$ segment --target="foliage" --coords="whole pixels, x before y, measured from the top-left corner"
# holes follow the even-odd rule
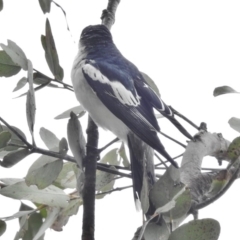
[[[28,83],[30,89],[19,97],[26,96],[26,113],[27,121],[32,138],[31,143],[26,139],[25,135],[19,128],[9,125],[0,115],[0,121],[4,124],[0,125],[0,167],[12,167],[35,152],[42,154],[30,167],[26,176],[22,179],[10,178],[0,178],[0,194],[19,201],[24,200],[30,201],[34,204],[35,208],[22,204],[18,212],[9,217],[5,217],[0,220],[0,237],[7,229],[6,221],[18,218],[20,227],[16,234],[15,239],[43,239],[46,229],[51,228],[57,231],[61,231],[63,226],[67,224],[70,217],[76,214],[82,203],[81,189],[84,184],[84,162],[86,141],[84,137],[81,124],[79,118],[86,113],[80,105],[67,110],[55,117],[55,119],[69,119],[67,127],[68,139],[63,138],[59,140],[49,129],[41,128],[39,134],[47,149],[42,149],[37,146],[34,136],[35,132],[34,127],[36,115],[36,107],[35,92],[46,87],[62,88],[72,91],[72,87],[64,83],[64,71],[60,64],[56,46],[49,19],[46,19],[45,28],[45,35],[41,35],[41,41],[45,54],[45,59],[53,76],[47,76],[34,68],[31,61],[14,41],[9,40],[8,45],[0,44],[3,50],[0,51],[0,77],[11,77],[17,74],[22,70],[27,71],[26,76],[20,79],[13,91],[19,91]],[[174,170],[169,168],[159,179],[149,193],[149,197],[155,210],[144,224],[140,236],[144,235],[145,239],[158,239],[162,236],[169,240],[182,239],[202,239],[217,240],[220,232],[220,225],[216,220],[210,219],[195,220],[178,227],[173,232],[169,231],[168,225],[190,214],[192,203],[192,198],[189,188],[173,176],[180,176],[179,169],[173,174]],[[97,170],[96,189],[96,198],[101,199],[113,191],[117,175],[122,175],[119,169],[130,170],[130,166],[123,143],[120,148],[113,148],[99,161],[98,165],[107,168],[110,172]],[[212,178],[212,183],[205,197],[211,198],[223,190],[230,180],[231,175],[227,170]],[[230,145],[227,152],[227,158],[231,160],[233,164],[240,156],[239,136]],[[61,8],[58,4],[51,0],[38,0],[43,13],[50,13],[52,3]],[[214,90],[214,96],[230,93],[239,93],[228,86],[222,86]],[[156,92],[160,96],[159,90],[153,80],[147,74],[142,73],[145,80]],[[229,123],[234,130],[240,132],[240,118],[230,118]],[[161,232],[159,225],[149,221],[157,216],[163,218]],[[0,12],[3,8],[3,1],[0,0]],[[68,155],[69,147],[74,157]],[[70,194],[69,189],[75,190]],[[66,12],[62,9],[65,16]]]

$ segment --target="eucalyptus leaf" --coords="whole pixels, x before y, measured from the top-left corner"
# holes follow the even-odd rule
[[[166,223],[162,219],[161,224],[161,228],[158,223],[152,222],[149,223],[146,228],[144,232],[144,238],[147,240],[149,239],[154,240],[159,240],[159,239],[163,240],[167,240],[168,238],[169,233],[169,229]]]
[[[62,138],[59,143],[59,153],[60,153],[64,156],[65,156],[68,150],[68,143],[66,139],[64,138]]]
[[[28,230],[28,216],[26,215],[22,217],[19,220],[20,226],[19,230],[16,234],[14,238],[14,240],[16,240],[23,239],[23,238],[25,234]],[[27,239],[25,240],[29,240],[31,239]]]
[[[74,107],[65,111],[59,115],[54,118],[55,119],[59,120],[60,119],[70,118],[70,113],[72,112],[74,113],[79,117],[84,115],[85,111],[82,106],[78,106]]]
[[[228,86],[222,86],[220,87],[215,88],[213,93],[214,97],[216,97],[220,95],[231,93],[240,93],[238,92],[232,88]]]
[[[86,142],[83,133],[81,125],[76,115],[72,112],[71,115],[71,117],[68,122],[67,129],[67,133],[69,145],[72,152],[80,169],[82,169],[83,165],[83,163],[82,163],[85,156],[85,150]]]
[[[219,236],[220,232],[220,225],[216,220],[212,219],[203,219],[199,220],[194,220],[180,226],[180,227],[173,231],[169,238],[169,240],[180,240],[178,239],[191,240],[217,240]]]
[[[44,14],[47,13],[49,13],[51,9],[51,4],[52,0],[39,0],[39,3],[42,10]]]
[[[25,145],[24,144],[16,134],[11,130],[7,127],[3,125],[2,126],[3,131],[9,131],[11,134],[11,139],[9,143],[12,144],[17,144],[21,146]],[[26,139],[26,137],[24,133],[19,129],[17,127],[11,126],[15,131],[25,139]],[[11,151],[16,150],[20,147],[10,146],[8,146],[3,150],[7,151]]]
[[[48,18],[46,21],[46,36],[43,36],[41,37],[42,45],[45,51],[45,57],[48,64],[50,70],[57,80],[62,81],[64,73],[62,68],[59,64],[58,54],[56,48],[54,40],[52,33],[50,24]]]
[[[9,185],[15,184],[15,183],[23,181],[25,179],[19,178],[0,178],[0,181],[6,185],[8,186]]]
[[[230,144],[227,151],[227,156],[230,160],[234,162],[240,155],[240,137],[238,137],[234,139]]]
[[[146,74],[142,72],[141,73],[142,75],[147,84],[154,90],[156,94],[160,97],[160,93],[158,88],[154,81]]]
[[[1,220],[0,221],[0,236],[2,236],[6,230],[7,226],[5,222]]]
[[[68,162],[63,164],[63,167],[57,178],[54,182],[53,184],[60,188],[64,189],[67,188],[76,188],[76,183],[77,185],[75,172],[74,170],[76,167],[76,163],[75,163]]]
[[[118,149],[116,148],[114,148],[104,155],[104,157],[99,161],[102,163],[113,165],[118,165],[120,164],[120,160],[118,154]]]
[[[59,147],[59,143],[60,141],[56,136],[56,135],[49,130],[45,128],[41,127],[43,128],[40,128],[40,136],[43,141],[48,149],[50,150],[55,148],[56,149],[60,148]]]
[[[35,161],[29,169],[25,180],[28,186],[32,185],[36,185],[39,189],[43,189],[52,184],[57,178],[62,169],[63,164],[62,160],[43,155]]]
[[[228,122],[231,127],[235,130],[240,133],[240,119],[238,118],[232,117]]]
[[[4,167],[9,168],[13,166],[22,160],[30,154],[32,153],[27,149],[21,149],[19,150],[18,150],[11,152],[4,156],[2,161],[0,163],[1,166]]]
[[[51,206],[62,207],[66,207],[67,205],[67,201],[71,200],[70,199],[69,196],[65,194],[62,190],[52,185],[46,188],[41,190],[39,189],[35,186],[27,186],[24,180],[0,189],[0,194],[14,199],[23,200],[30,200],[30,201]]]
[[[17,74],[21,69],[21,67],[13,62],[11,58],[9,56],[5,51],[0,51],[0,77],[10,77]]]
[[[27,78],[25,77],[23,77],[18,81],[17,86],[13,89],[13,93],[14,92],[22,88],[26,85],[27,81]]]
[[[155,207],[157,209],[161,208],[169,203],[173,200],[175,201],[175,206],[170,212],[164,213],[164,216],[167,217],[171,216],[172,219],[176,219],[182,216],[187,213],[191,205],[191,198],[189,190],[185,189],[185,185],[180,183],[176,185],[179,169],[175,169],[172,165],[164,174],[154,185],[150,192],[149,196],[151,201]]]
[[[0,0],[0,11],[2,11],[3,7],[3,0]]]
[[[28,69],[28,61],[25,54],[21,48],[14,42],[10,40],[8,40],[8,45],[0,44],[0,45],[4,51],[8,54],[14,63],[18,65],[23,69],[26,70]]]
[[[98,193],[104,191],[104,192],[109,190],[112,189],[112,188],[114,184],[114,180],[113,182],[115,175],[116,174],[113,174],[97,170],[96,177],[96,191],[97,189]],[[110,183],[111,182],[113,183],[112,186],[107,186],[109,187],[111,188],[105,189],[107,188],[103,189],[103,188]],[[110,169],[115,170],[117,169],[113,167],[109,167],[111,168]]]
[[[122,161],[124,167],[130,167],[130,163],[127,156],[126,151],[124,144],[124,142],[122,142],[120,149],[118,151],[119,156],[121,157]]]
[[[38,240],[45,232],[48,228],[50,228],[57,218],[59,214],[60,210],[60,208],[58,207],[52,207],[54,208],[50,208],[52,209],[48,211],[47,217],[44,222],[41,226],[36,234],[33,239],[34,240]]]
[[[8,131],[4,131],[0,132],[0,150],[3,148],[5,148],[11,139],[11,133]]]
[[[39,85],[47,84],[46,86],[48,87],[59,88],[58,85],[51,83],[52,80],[55,80],[39,72],[35,72],[33,75],[33,80],[34,84]]]
[[[21,216],[23,217],[19,218],[20,228],[18,234],[18,239],[27,240],[32,240],[40,228],[43,222],[43,218],[40,213],[34,212],[38,209],[34,209],[22,203],[21,204],[19,211],[22,212],[32,211],[29,215]],[[44,240],[43,235],[42,237],[37,240]]]
[[[33,139],[33,144],[34,142],[34,138],[33,134],[34,130],[35,118],[36,109],[35,96],[33,85],[33,69],[32,64],[30,60],[28,60],[28,74],[29,90],[27,94],[26,112],[27,116],[27,120],[29,128],[30,131]]]
[[[60,211],[57,218],[53,224],[52,223],[51,228],[55,230],[56,231],[62,231],[62,227],[66,225],[69,219],[72,215],[76,215],[78,212],[79,207],[82,205],[82,200],[80,199],[76,199],[69,201],[69,202],[68,206]]]
[[[28,215],[34,212],[35,211],[37,210],[33,209],[31,210],[26,210],[28,211],[24,210],[26,211],[20,211],[16,213],[11,216],[7,217],[4,217],[0,218],[1,220],[8,221],[13,219],[22,217],[26,215]]]
[[[209,198],[211,198],[213,197],[223,189],[229,181],[231,177],[231,176],[230,172],[226,169],[219,171],[216,176],[215,175],[212,181],[211,185],[207,194],[205,195]]]

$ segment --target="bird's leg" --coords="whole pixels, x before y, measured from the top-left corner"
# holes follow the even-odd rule
[[[186,117],[180,113],[171,106],[168,107],[172,110],[173,113],[187,122],[192,126],[198,130],[202,130],[206,130],[206,123],[204,126],[204,123],[201,123],[199,127],[194,123]],[[205,129],[204,128],[205,125]]]
[[[86,147],[88,150],[92,152],[92,154],[96,154],[97,156],[97,161],[101,160],[100,159],[100,153],[108,147],[114,143],[120,140],[118,139],[120,138],[116,138],[110,142],[103,147],[101,148],[97,148],[87,144]]]

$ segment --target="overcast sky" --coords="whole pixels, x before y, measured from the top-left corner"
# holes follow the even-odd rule
[[[179,0],[171,1],[122,0],[117,11],[115,24],[112,29],[113,38],[120,51],[142,71],[148,74],[158,86],[164,101],[178,110],[197,124],[203,121],[207,123],[209,132],[221,132],[225,138],[231,140],[239,135],[229,127],[228,120],[232,117],[240,117],[239,105],[240,97],[237,93],[214,98],[212,93],[216,86],[228,85],[240,91],[240,2],[212,0],[192,1]],[[46,16],[42,12],[37,1],[25,0],[4,0],[4,10],[0,14],[1,29],[0,42],[6,44],[7,39],[13,40],[21,47],[32,62],[34,67],[47,75],[52,76],[46,64],[39,36],[45,32],[45,22]],[[60,9],[53,5],[49,17],[61,64],[65,72],[64,82],[71,84],[70,73],[73,60],[77,52],[77,43],[82,29],[87,25],[101,23],[100,18],[102,10],[107,7],[107,0],[56,0],[65,9],[70,29],[70,33],[67,29],[65,19]],[[136,228],[141,225],[141,213],[136,212],[131,189],[120,192],[114,193],[96,202],[96,239],[116,240],[131,239]],[[45,89],[35,94],[37,99],[36,134],[41,126],[51,130],[60,138],[66,136],[66,127],[67,121],[52,119],[66,109],[79,105],[73,93],[64,90]],[[219,201],[200,211],[199,218],[213,218],[219,221],[222,228],[219,240],[236,239],[239,224],[237,203],[240,201],[238,180],[234,185]],[[25,113],[25,98],[12,99],[27,89],[15,93],[11,92],[20,78],[27,75],[23,70],[18,75],[11,78],[0,78],[0,116],[7,120],[10,124],[18,127],[23,130],[30,140]],[[72,217],[61,233],[48,230],[45,239],[66,239],[70,237],[74,240],[80,239],[81,233],[81,217],[82,211],[80,210],[78,216]],[[32,156],[10,169],[0,169],[0,177],[24,177],[30,165],[38,156]],[[19,202],[0,196],[0,217],[8,216],[18,211]],[[159,123],[163,131],[184,142],[185,138],[178,133],[173,126],[162,118]],[[12,239],[18,228],[18,220],[8,222],[8,229],[1,239],[6,240]],[[171,155],[176,156],[182,152],[181,148],[166,140],[161,138]],[[100,146],[114,137],[110,134],[100,130],[101,137]],[[204,161],[204,167],[217,167],[217,161],[211,157]],[[130,181],[124,180],[117,185],[130,185]],[[40,147],[45,147],[38,136],[37,143]],[[81,120],[83,127],[86,127],[86,116]],[[187,127],[192,134],[197,133],[193,128]],[[191,215],[187,220],[193,220]]]

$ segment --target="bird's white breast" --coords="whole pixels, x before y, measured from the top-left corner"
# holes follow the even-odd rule
[[[103,103],[99,99],[85,79],[82,70],[82,66],[85,62],[85,60],[82,60],[84,55],[80,52],[79,52],[73,64],[71,76],[74,89],[76,97],[85,110],[89,113],[91,117],[97,125],[114,133],[116,136],[125,141],[127,141],[127,134],[129,130],[127,126],[107,109]]]

